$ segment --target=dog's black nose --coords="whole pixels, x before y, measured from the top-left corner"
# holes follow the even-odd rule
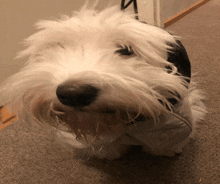
[[[99,89],[90,85],[86,85],[80,86],[77,87],[73,85],[72,85],[63,84],[59,85],[56,91],[56,94],[60,102],[65,105],[75,107],[79,107],[86,106],[90,105],[93,101],[95,101],[98,95],[99,91]]]

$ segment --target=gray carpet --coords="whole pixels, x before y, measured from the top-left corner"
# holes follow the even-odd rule
[[[191,59],[193,72],[198,72],[198,81],[200,81],[200,87],[206,92],[207,98],[205,102],[208,108],[209,113],[204,122],[199,123],[197,129],[195,136],[185,148],[182,154],[173,158],[155,157],[142,152],[134,151],[118,160],[114,161],[99,160],[92,158],[87,158],[75,157],[74,150],[67,146],[62,144],[56,137],[53,131],[35,124],[27,124],[23,122],[16,122],[8,126],[0,131],[0,183],[3,184],[109,184],[220,184],[220,118],[219,114],[220,104],[220,74],[220,5],[215,4],[216,1],[211,1],[195,11],[169,27],[168,29],[181,36]]]

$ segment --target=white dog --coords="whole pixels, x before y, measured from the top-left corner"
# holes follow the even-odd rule
[[[143,145],[143,149],[153,154],[171,156],[180,152],[183,145],[192,132],[195,123],[204,118],[205,108],[202,102],[202,96],[191,80],[190,64],[186,51],[176,36],[172,35],[158,27],[139,22],[133,15],[120,11],[118,7],[111,7],[100,12],[85,8],[70,17],[66,16],[57,21],[42,21],[36,24],[40,31],[26,39],[27,49],[20,53],[18,57],[29,56],[26,66],[19,72],[7,80],[0,88],[0,104],[8,107],[22,120],[35,121],[47,123],[57,128],[61,135],[69,142],[76,147],[84,148],[92,147],[93,152],[100,158],[116,159],[126,152],[130,145]]]

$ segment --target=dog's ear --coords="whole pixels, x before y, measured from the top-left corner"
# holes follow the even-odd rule
[[[180,41],[176,39],[176,43],[167,43],[168,47],[171,47],[167,50],[168,54],[167,54],[168,56],[167,61],[171,63],[176,67],[179,74],[185,77],[186,77],[186,81],[189,83],[190,82],[191,74],[191,67],[190,62],[188,56],[188,55],[185,48]],[[154,26],[159,28],[157,29],[161,29],[169,33],[172,37],[172,34],[162,28],[161,28],[157,26]],[[148,24],[146,22],[140,21],[138,21],[144,24]],[[172,70],[171,69],[168,65],[167,68],[168,69]]]
[[[175,44],[168,43],[169,46],[171,46],[171,49],[168,50],[168,57],[167,61],[173,64],[176,66],[178,73],[185,77],[187,77],[186,80],[189,84],[191,76],[191,67],[187,52],[186,51],[186,50],[182,44],[179,40],[176,40],[177,44],[173,45]]]
[[[168,44],[171,48],[172,49],[168,50],[168,57],[167,61],[173,64],[177,69],[178,73],[177,75],[179,74],[185,77],[186,77],[186,82],[190,83],[191,73],[191,67],[188,55],[186,51],[186,50],[182,44],[179,40],[176,40],[177,44],[173,45],[175,44],[168,43]],[[177,104],[177,100],[174,98],[169,98],[168,101],[173,105]],[[177,93],[176,97],[180,99],[181,98],[179,94]],[[169,69],[169,66],[166,68]],[[188,87],[187,85],[186,87]]]
[[[173,45],[175,44],[168,43],[169,46],[171,46],[171,48],[168,52],[168,57],[167,61],[173,64],[177,69],[178,73],[186,78],[185,80],[189,83],[190,83],[191,73],[191,67],[188,55],[186,51],[186,50],[182,44],[179,40],[176,40],[177,44]],[[169,98],[171,99],[166,99],[173,105],[177,104],[177,100],[174,98]],[[181,98],[179,94],[177,92],[177,98]],[[187,85],[186,87],[188,87]]]

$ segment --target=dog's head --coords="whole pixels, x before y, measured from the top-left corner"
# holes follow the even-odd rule
[[[57,21],[42,21],[36,24],[40,31],[26,39],[27,49],[20,53],[18,57],[28,56],[29,58],[26,66],[19,72],[10,78],[2,85],[0,90],[1,98],[1,104],[9,106],[20,118],[24,118],[24,115],[29,115],[40,121],[45,121],[55,126],[63,123],[71,131],[79,137],[90,135],[97,137],[101,136],[107,132],[121,132],[126,127],[128,123],[146,120],[147,118],[154,119],[158,116],[171,110],[175,104],[187,93],[187,81],[184,76],[184,70],[181,74],[181,67],[175,64],[180,56],[174,51],[181,47],[175,37],[164,30],[154,26],[142,23],[136,20],[133,15],[120,11],[117,7],[112,7],[100,12],[88,9],[85,9],[75,14],[71,17],[66,17]]]

